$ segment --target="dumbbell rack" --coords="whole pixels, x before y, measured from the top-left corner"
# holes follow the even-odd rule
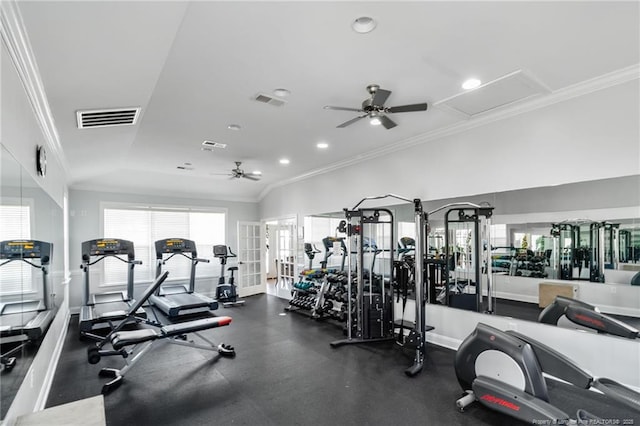
[[[343,274],[331,269],[325,269],[321,270],[306,270],[301,272],[299,281],[293,285],[292,294],[293,296],[285,310],[305,314],[317,320],[331,319],[344,323],[347,317],[346,288],[345,283],[347,279]]]

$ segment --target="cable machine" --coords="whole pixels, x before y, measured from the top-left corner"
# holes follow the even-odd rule
[[[449,306],[458,307],[478,312],[493,313],[495,303],[491,282],[492,267],[489,247],[490,243],[490,229],[493,207],[485,206],[469,203],[453,203],[441,207],[429,213],[431,214],[441,210],[448,209],[445,215],[445,241],[446,265],[444,293],[445,297],[440,301]],[[461,252],[457,252],[453,243],[457,242],[456,233],[462,230],[464,234],[465,242]],[[457,276],[456,266],[459,259],[463,261],[466,272],[462,278]],[[482,287],[482,275],[484,269],[486,273],[487,287],[487,298],[485,303]],[[475,286],[475,294],[468,292]]]
[[[426,324],[423,267],[415,267],[413,273],[416,285],[415,296],[415,322],[410,326],[394,323],[393,282],[401,278],[396,274],[394,278],[394,244],[394,219],[391,211],[383,208],[359,208],[365,201],[390,197],[407,202],[413,203],[416,232],[415,259],[424,259],[426,220],[420,199],[412,200],[392,194],[382,196],[366,197],[351,209],[344,209],[346,220],[342,221],[339,230],[347,234],[347,270],[355,276],[355,292],[353,288],[354,278],[347,281],[347,293],[352,296],[348,298],[346,333],[348,338],[331,342],[333,348],[348,344],[360,344],[395,340],[395,329],[400,328],[398,342],[407,348],[415,351],[414,363],[404,371],[409,376],[415,376],[422,370],[424,362]],[[408,335],[404,336],[404,328],[410,328]],[[371,251],[372,241],[376,242],[375,249]],[[408,273],[402,275],[406,284]],[[387,254],[381,257],[378,250]],[[416,261],[415,265],[422,265]]]
[[[618,251],[619,225],[606,222],[597,222],[585,220],[569,221],[552,224],[551,235],[557,239],[559,248],[557,253],[559,269],[558,278],[564,280],[588,280],[592,282],[605,282],[604,268],[616,269],[618,262]]]

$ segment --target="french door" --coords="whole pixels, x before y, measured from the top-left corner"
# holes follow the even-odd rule
[[[238,278],[237,289],[239,297],[243,297],[266,292],[266,287],[262,277],[262,244],[263,242],[262,229],[259,222],[238,222]]]

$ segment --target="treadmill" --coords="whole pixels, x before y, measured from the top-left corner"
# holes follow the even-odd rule
[[[110,322],[123,320],[127,315],[131,305],[135,303],[133,296],[134,292],[134,266],[143,263],[135,259],[134,247],[133,242],[121,239],[94,239],[82,243],[82,268],[84,276],[83,307],[82,305],[79,318],[80,339],[87,337],[100,341],[104,337],[92,333],[93,329],[104,328],[106,323],[110,328]],[[90,282],[90,266],[110,257],[115,258],[127,264],[128,270],[126,291],[114,291],[99,293],[91,293]],[[142,307],[135,314],[141,318],[146,318],[146,313]],[[98,259],[91,261],[92,258]]]
[[[196,265],[200,262],[210,263],[208,259],[201,259],[197,257],[196,243],[192,240],[177,238],[168,238],[155,242],[157,264],[156,277],[160,276],[162,272],[162,267],[168,260],[177,255],[183,256],[190,260],[191,264],[189,284],[169,284],[160,286],[149,299],[151,303],[162,311],[171,319],[184,315],[210,311],[218,309],[218,301],[195,292],[195,281]]]
[[[4,260],[0,265],[0,267],[15,261],[22,261],[42,271],[42,298],[22,299],[22,295],[18,295],[20,300],[11,300],[0,303],[0,339],[1,343],[23,342],[0,356],[0,360],[6,372],[11,371],[17,360],[12,355],[16,353],[28,343],[34,343],[41,338],[49,326],[54,316],[53,306],[48,281],[48,269],[51,259],[53,245],[47,242],[32,240],[5,240],[0,243],[0,259]],[[39,264],[33,261],[39,259]]]

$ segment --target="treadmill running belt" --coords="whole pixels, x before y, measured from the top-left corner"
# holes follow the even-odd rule
[[[129,304],[125,302],[119,302],[114,302],[97,304],[93,306],[94,319],[98,319],[112,313],[119,313],[119,315],[109,315],[109,317],[113,316],[115,318],[125,317],[127,312],[129,308]]]
[[[31,312],[19,313],[4,315],[0,316],[0,326],[1,336],[4,337],[16,335],[21,334],[25,325],[34,319],[40,312],[34,311]]]
[[[183,293],[179,294],[173,294],[166,296],[171,302],[181,307],[181,309],[186,309],[204,307],[208,307],[209,303],[201,298],[191,293]]]

